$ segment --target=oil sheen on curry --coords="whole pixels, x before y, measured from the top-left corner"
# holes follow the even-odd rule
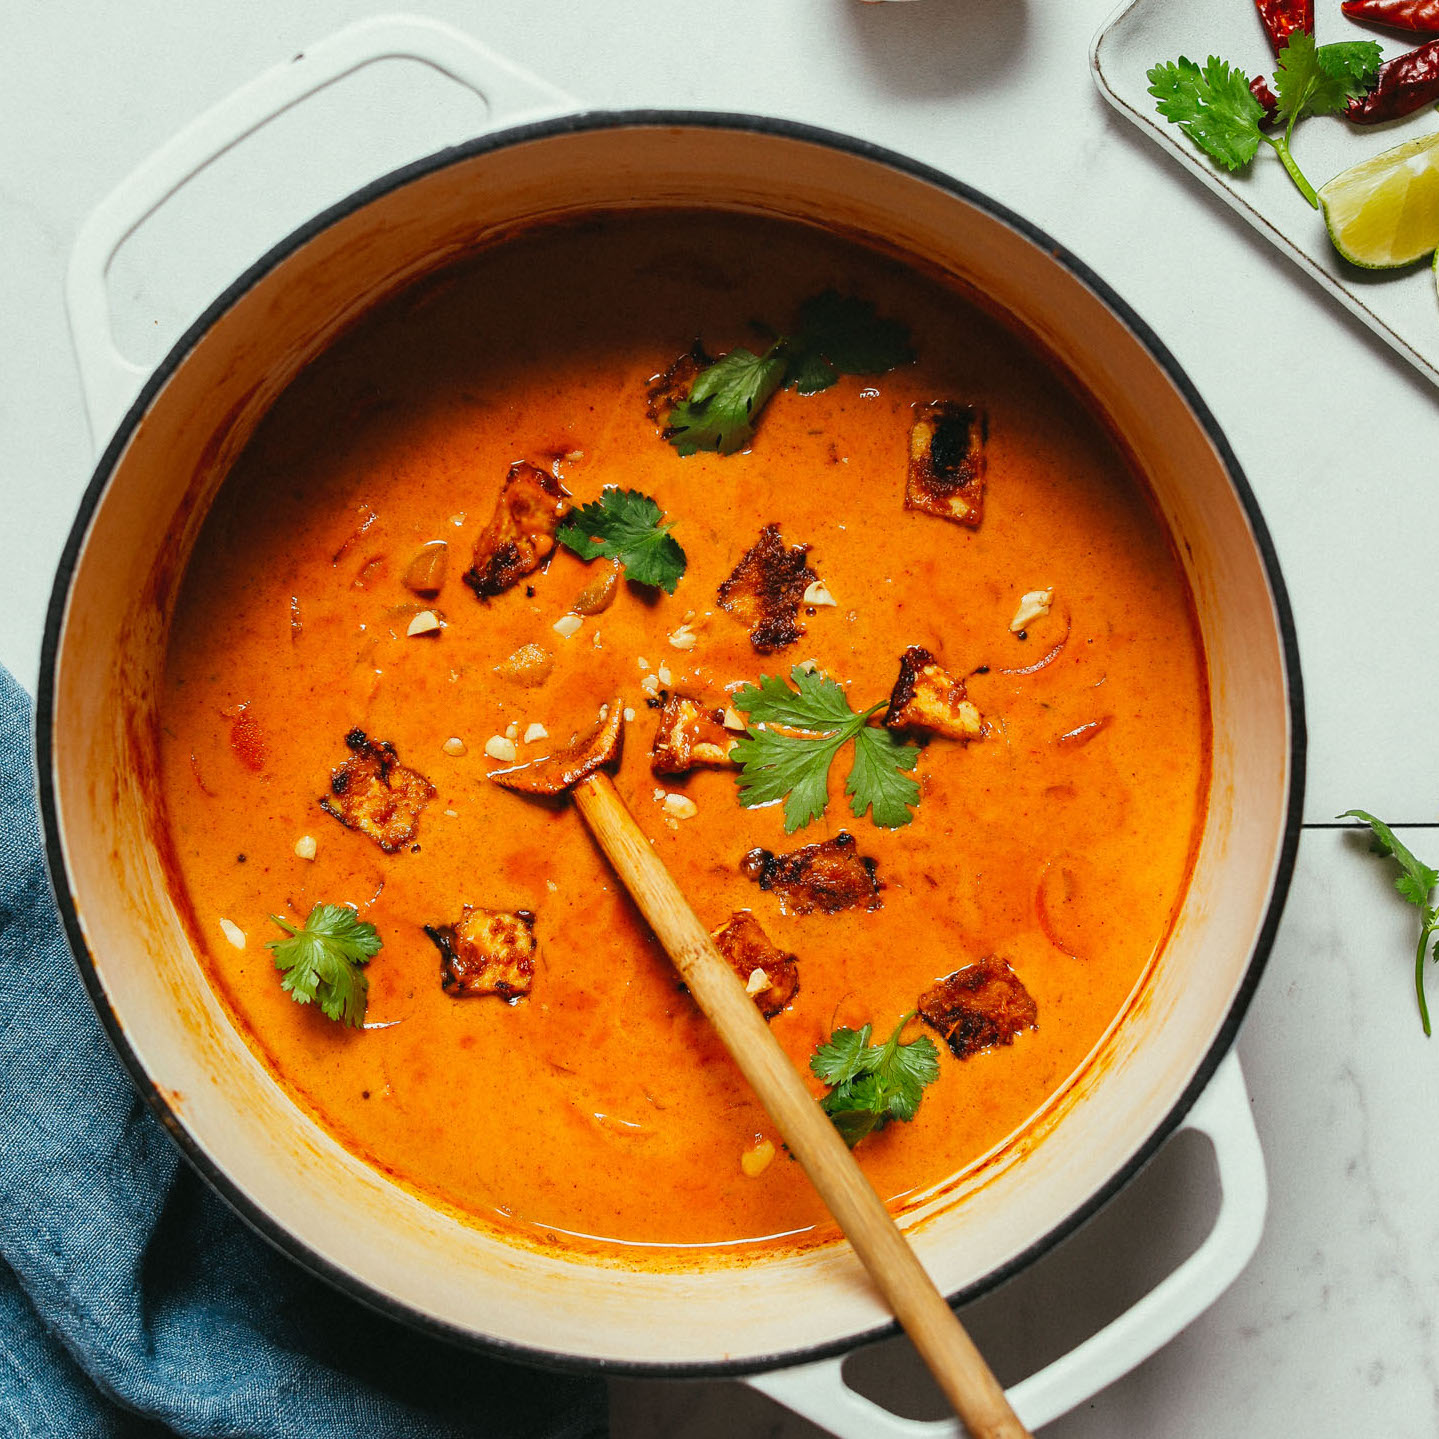
[[[578,743],[621,743],[614,782],[814,1093],[825,1100],[881,1195],[900,1208],[1014,1138],[1075,1075],[1134,998],[1181,904],[1208,796],[1207,671],[1184,575],[1150,497],[1102,426],[1030,346],[951,288],[826,234],[751,218],[670,214],[605,218],[521,236],[407,292],[366,318],[289,385],[226,480],[190,562],[172,629],[161,709],[163,797],[178,896],[215,989],[279,1083],[342,1145],[432,1202],[517,1239],[664,1263],[832,1237],[823,1209],[571,807],[491,780]]]

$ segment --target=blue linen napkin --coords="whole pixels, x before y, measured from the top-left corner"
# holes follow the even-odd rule
[[[461,1351],[384,1319],[311,1277],[252,1233],[192,1171],[131,1087],[82,991],[45,876],[34,800],[29,699],[0,667],[0,1433],[20,1439],[154,1439],[170,1434],[261,1439],[574,1439],[605,1433],[602,1382],[543,1373]]]

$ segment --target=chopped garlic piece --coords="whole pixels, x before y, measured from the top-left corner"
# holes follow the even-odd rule
[[[451,737],[444,742],[441,747],[443,752],[450,757],[463,757],[467,752],[467,747],[464,741],[458,737]]]
[[[569,638],[579,631],[583,623],[582,617],[576,614],[567,614],[560,617],[552,626],[554,632],[564,638]]]
[[[813,658],[809,658],[799,663],[797,667],[807,673],[812,674],[819,670],[819,663],[817,659]]]
[[[655,788],[653,792],[653,800],[657,803],[663,803],[666,796],[666,791],[661,788]]]
[[[776,1151],[773,1142],[768,1139],[759,1139],[753,1148],[742,1153],[740,1159],[741,1169],[747,1177],[756,1178],[766,1170],[774,1158]]]
[[[822,580],[815,580],[805,590],[803,596],[803,603],[810,606],[832,606],[837,607],[837,602]]]
[[[636,711],[631,707],[626,707],[623,711],[623,715],[626,722],[633,722],[636,718]]]
[[[752,996],[768,990],[773,987],[769,978],[763,968],[757,967],[751,971],[745,986],[746,993]]]
[[[659,690],[660,684],[658,677],[653,673],[644,675],[641,681],[641,688],[649,695],[653,697],[657,695]]]
[[[304,835],[297,840],[294,847],[294,852],[296,856],[306,860],[314,860],[317,853],[317,843],[314,837],[310,835]]]
[[[433,610],[423,610],[413,616],[407,628],[407,636],[412,637],[428,635],[437,633],[444,628],[444,624]]]
[[[548,737],[548,732],[543,724],[536,722],[530,724],[526,729],[523,736],[524,743],[529,744]]]
[[[667,665],[661,663],[656,671],[659,683],[664,686],[669,686],[672,682],[672,674]]]
[[[505,738],[514,741],[519,738],[520,728],[518,721],[513,721],[506,727],[505,734]]]
[[[637,666],[642,671],[648,671],[651,667],[648,661],[643,657],[637,657]]]
[[[545,880],[547,892],[552,893],[559,893],[559,884],[551,879]]]
[[[504,762],[514,762],[517,752],[514,742],[506,737],[496,735],[487,740],[485,746],[485,752],[490,758]]]
[[[697,641],[697,637],[691,626],[686,623],[681,625],[668,636],[668,641],[671,646],[680,650],[688,650],[693,648]]]
[[[667,793],[663,802],[663,808],[668,816],[678,819],[689,819],[694,817],[699,811],[694,801],[681,793]]]
[[[246,948],[247,939],[245,933],[236,925],[225,918],[219,918],[219,924],[227,939],[238,951]]]
[[[1054,588],[1026,592],[1021,598],[1017,611],[1009,626],[1012,633],[1019,633],[1035,620],[1049,613],[1054,597]]]
[[[458,817],[458,811],[451,809],[445,809],[444,814],[448,817]]]

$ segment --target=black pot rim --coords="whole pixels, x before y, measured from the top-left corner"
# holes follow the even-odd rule
[[[45,620],[35,717],[36,770],[47,863],[61,918],[83,983],[109,1039],[142,1097],[190,1163],[254,1231],[311,1273],[376,1311],[437,1337],[486,1354],[546,1369],[627,1377],[727,1378],[821,1360],[898,1334],[893,1321],[831,1341],[739,1360],[662,1362],[595,1358],[545,1350],[474,1332],[418,1311],[366,1284],[309,1249],[245,1196],[200,1148],[140,1064],[104,993],[81,928],[61,845],[53,774],[55,678],[65,605],[85,534],[111,474],[148,406],[212,324],[269,271],[313,237],[383,195],[455,163],[526,142],[599,130],[633,128],[725,129],[773,136],[833,149],[925,182],[987,214],[1048,254],[1096,296],[1140,342],[1185,401],[1222,461],[1248,520],[1270,587],[1285,662],[1291,737],[1290,789],[1281,846],[1265,918],[1232,1006],[1185,1090],[1134,1156],[1096,1194],[1005,1265],[948,1297],[954,1307],[989,1293],[1075,1232],[1137,1174],[1179,1125],[1230,1050],[1262,974],[1275,938],[1295,864],[1301,828],[1307,739],[1296,630],[1275,548],[1250,485],[1220,426],[1168,348],[1128,304],[1082,260],[1038,227],[961,180],[884,147],[804,123],[739,113],[640,109],[621,111],[584,111],[496,131],[434,153],[367,184],[289,234],[231,283],[184,333],[147,381],[106,447],[87,486],[60,561]]]

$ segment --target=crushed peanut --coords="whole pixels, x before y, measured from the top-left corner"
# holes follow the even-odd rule
[[[623,712],[624,719],[628,722],[633,722],[636,718],[636,711],[631,707],[626,707]]]
[[[567,614],[560,617],[552,626],[554,632],[564,638],[570,638],[579,631],[583,623],[582,617],[576,614]]]
[[[520,727],[518,721],[513,721],[506,727],[505,734],[505,738],[514,741],[518,739],[520,734]]]
[[[559,889],[558,883],[550,879],[545,880],[547,892],[552,893],[558,893]]]
[[[436,634],[444,628],[444,623],[433,610],[423,610],[414,615],[407,627],[406,633],[408,637],[416,637]]]
[[[643,676],[640,687],[651,697],[657,696],[660,686],[659,678],[655,674],[651,673]]]
[[[682,794],[672,792],[666,794],[662,805],[668,817],[679,819],[691,819],[698,813],[698,808],[694,801]]]
[[[1017,611],[1009,626],[1012,633],[1019,633],[1035,620],[1048,614],[1053,603],[1054,593],[1053,588],[1026,592],[1021,598]]]
[[[837,607],[837,602],[822,580],[815,580],[805,590],[803,596],[803,604],[811,606],[832,606]]]
[[[659,683],[663,686],[669,686],[672,682],[672,674],[667,665],[661,662],[656,672]]]
[[[450,737],[441,746],[443,752],[448,756],[457,758],[464,756],[467,752],[467,747],[464,741],[458,737]]]
[[[648,671],[651,667],[648,661],[643,657],[637,657],[637,666],[642,671]]]
[[[774,1158],[776,1151],[773,1142],[766,1138],[759,1138],[751,1149],[743,1152],[740,1157],[740,1163],[742,1170],[747,1177],[756,1178],[766,1170]]]
[[[725,707],[722,718],[722,724],[724,728],[738,732],[743,732],[748,728],[746,720],[736,711],[730,707]]]
[[[534,722],[527,727],[523,736],[524,743],[529,744],[548,737],[548,731],[542,723]]]
[[[245,933],[236,925],[225,918],[219,918],[219,924],[227,939],[238,951],[246,949],[247,939]]]
[[[295,843],[294,852],[296,856],[305,860],[313,861],[317,853],[317,843],[314,837],[308,834],[300,837]]]
[[[697,637],[691,626],[686,623],[681,625],[668,636],[668,641],[671,646],[680,650],[688,650],[693,648],[697,641]]]
[[[490,758],[506,763],[515,761],[517,751],[513,741],[503,736],[496,735],[487,740],[485,746],[485,752]]]

